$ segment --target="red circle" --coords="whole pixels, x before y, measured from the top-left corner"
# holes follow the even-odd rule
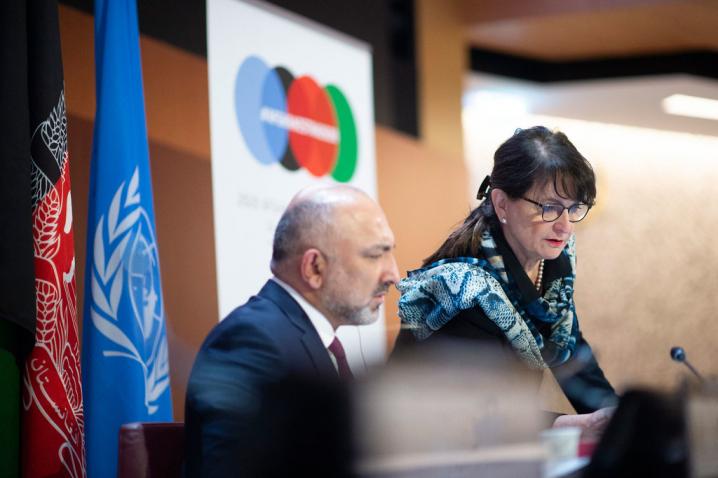
[[[291,119],[290,125],[289,142],[292,150],[298,163],[313,175],[319,177],[326,175],[333,169],[337,158],[338,146],[338,140],[337,121],[332,104],[325,90],[320,87],[310,76],[303,76],[295,79],[289,88],[287,95],[287,110]],[[332,128],[336,134],[332,137],[331,133]]]

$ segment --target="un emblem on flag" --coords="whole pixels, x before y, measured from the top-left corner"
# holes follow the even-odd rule
[[[132,361],[139,365],[143,375],[145,396],[145,406],[150,416],[159,409],[155,403],[169,386],[169,369],[157,247],[152,223],[140,200],[138,168],[136,168],[128,185],[123,181],[115,193],[106,214],[101,216],[96,227],[94,238],[93,274],[91,280],[91,293],[92,297],[91,320],[96,330],[111,342],[111,347],[102,349],[102,356]]]

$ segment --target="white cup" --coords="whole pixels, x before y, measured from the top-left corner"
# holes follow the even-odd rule
[[[547,454],[547,458],[550,462],[577,458],[579,443],[582,430],[580,427],[566,426],[568,427],[558,427],[545,430],[540,433],[541,442]]]

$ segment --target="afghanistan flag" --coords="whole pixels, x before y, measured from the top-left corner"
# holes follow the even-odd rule
[[[88,208],[87,267],[86,271],[83,337],[83,383],[85,399],[88,474],[92,477],[116,477],[119,427],[124,423],[136,421],[171,421],[172,415],[165,322],[156,236],[143,96],[136,0],[95,0],[95,48],[97,98]]]
[[[0,201],[2,224],[0,235],[0,316],[1,344],[14,355],[22,380],[21,421],[20,447],[22,474],[27,477],[43,476],[80,477],[85,475],[82,397],[80,379],[75,286],[75,269],[66,119],[57,6],[55,0],[34,0],[26,2],[2,2],[0,9],[0,32],[3,72],[0,79],[2,130],[4,138],[0,146]],[[14,391],[10,370],[5,367],[1,391],[3,404],[10,404]],[[9,416],[13,405],[6,405],[1,427],[4,433],[15,434],[11,427],[18,422]],[[4,454],[0,456],[7,477],[17,473],[17,459]],[[12,444],[9,436],[0,446],[4,453],[13,451],[2,446]]]

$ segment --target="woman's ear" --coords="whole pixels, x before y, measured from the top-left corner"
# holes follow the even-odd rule
[[[303,253],[300,265],[300,271],[302,279],[311,289],[316,290],[322,287],[325,272],[326,270],[326,260],[323,254],[317,248],[310,248]]]
[[[506,223],[507,213],[508,213],[507,209],[508,197],[504,191],[500,189],[491,189],[491,200],[496,214],[498,218],[501,223]]]

